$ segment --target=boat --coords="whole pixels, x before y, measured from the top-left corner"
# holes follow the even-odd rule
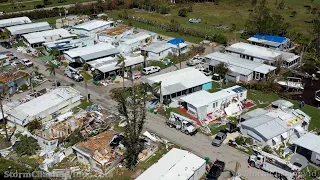
[[[320,102],[320,90],[316,90],[318,91],[315,91],[315,100],[318,102]]]
[[[288,77],[286,81],[277,81],[277,82],[279,85],[288,89],[293,89],[304,90],[304,87],[301,81],[301,78],[289,77]]]

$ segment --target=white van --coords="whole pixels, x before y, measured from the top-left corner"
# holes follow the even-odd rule
[[[144,68],[143,67],[142,73],[146,75],[151,74],[157,72],[158,72],[162,69],[160,67],[156,66],[152,66]]]
[[[69,66],[65,68],[64,71],[65,76],[69,77],[69,78],[73,79],[78,82],[82,81],[83,79],[82,75],[80,74],[79,70],[76,69],[71,67],[72,66]]]

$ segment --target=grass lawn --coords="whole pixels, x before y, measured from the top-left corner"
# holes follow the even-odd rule
[[[303,169],[302,172],[302,173],[306,175],[306,180],[312,180],[315,179],[311,177],[311,175],[315,175],[319,176],[320,174],[320,169],[315,167],[311,165],[309,165]]]
[[[183,116],[187,116],[181,112],[181,111],[176,108],[169,108],[165,111],[162,109],[159,110],[158,113],[166,117],[167,118],[171,117],[170,116],[170,112],[173,112],[179,114]]]
[[[9,1],[4,3],[0,3],[0,10],[6,12],[20,11],[34,9],[35,6],[41,4],[42,6],[43,2],[42,0],[24,0],[24,1],[20,1],[24,3],[12,3],[14,4],[9,3]],[[46,5],[46,7],[50,7],[59,6],[78,3],[85,2],[89,2],[93,0],[66,0],[66,2],[58,3],[58,1],[56,0],[52,1],[51,0],[52,4],[48,5]],[[26,7],[21,7],[23,5]],[[27,2],[23,2],[25,1],[29,1]],[[12,8],[15,7],[17,8]]]
[[[48,22],[54,29],[56,26],[56,20],[60,18],[62,18],[62,15],[61,17],[59,16],[57,17],[46,18],[33,20],[31,21],[36,22]]]
[[[229,31],[228,29],[216,28],[221,25],[229,27],[233,24],[235,24],[238,31],[244,29],[246,20],[249,16],[250,12],[253,8],[250,1],[221,0],[218,6],[211,2],[205,3],[195,3],[193,6],[193,12],[189,12],[186,17],[179,17],[178,14],[179,9],[189,7],[189,5],[185,4],[170,5],[170,15],[168,16],[156,13],[151,13],[138,10],[129,10],[128,13],[131,16],[143,18],[156,21],[162,23],[170,23],[171,19],[176,19],[182,27],[188,28],[208,34],[225,34],[230,40],[234,38],[234,33]],[[281,11],[275,3],[275,0],[267,0],[267,5],[273,12],[281,14],[286,22],[290,23],[289,33],[298,32],[305,36],[310,36],[310,32],[306,30],[311,28],[313,24],[305,22],[314,19],[313,15],[308,13],[305,5],[311,5],[313,8],[320,4],[320,1],[315,1],[312,5],[310,1],[292,0],[286,0],[284,9]],[[132,21],[133,26],[153,31],[165,35],[170,35],[174,37],[179,37],[178,33],[172,33],[162,32],[161,28],[156,28],[152,26]],[[190,24],[187,20],[191,18],[201,18],[201,23],[197,24]],[[108,12],[108,15],[114,18],[118,19],[118,15],[120,11]],[[186,38],[184,39],[191,42],[199,42],[201,39]],[[296,17],[290,17],[293,11],[297,12]]]
[[[85,99],[83,100],[82,100],[80,104],[72,109],[73,114],[74,113],[78,113],[80,109],[81,109],[85,110],[87,107],[92,105],[93,104],[90,100],[88,103],[86,99]]]
[[[13,45],[14,48],[16,48],[20,46],[24,46],[24,44],[22,40],[19,40],[18,43]]]

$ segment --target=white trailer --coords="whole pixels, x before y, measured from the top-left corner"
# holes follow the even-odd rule
[[[248,162],[249,163],[251,167],[255,167],[263,170],[269,172],[274,175],[275,178],[278,178],[282,180],[291,180],[295,179],[297,175],[297,171],[300,170],[297,166],[295,166],[289,162],[271,154],[261,151],[256,151],[257,154],[253,155],[250,156]]]

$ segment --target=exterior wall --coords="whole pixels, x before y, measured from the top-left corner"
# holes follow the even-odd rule
[[[202,85],[202,90],[208,90],[212,88],[212,82],[208,82],[208,83]]]
[[[153,60],[159,60],[164,58],[168,56],[171,51],[171,49],[168,49],[164,51],[159,53],[148,52],[148,59]]]
[[[89,32],[85,30],[79,29],[72,29],[69,31],[73,34],[81,35],[81,34],[85,35],[90,33]]]
[[[195,170],[193,175],[187,179],[190,180],[197,180],[201,179],[202,175],[203,177],[206,172],[206,164],[204,163],[199,169]]]
[[[320,154],[316,153],[317,152],[312,152],[311,159],[311,161],[317,165],[320,165]]]
[[[228,74],[226,76],[227,81],[228,80],[234,82],[239,82],[240,80],[240,75],[236,76],[232,76]]]
[[[90,159],[92,159],[83,154],[77,151],[76,150],[77,160],[78,162],[85,165],[89,165],[90,163]]]
[[[45,150],[48,151],[54,150],[58,145],[58,139],[50,140],[46,140],[42,138],[37,136],[37,140],[40,147]]]

